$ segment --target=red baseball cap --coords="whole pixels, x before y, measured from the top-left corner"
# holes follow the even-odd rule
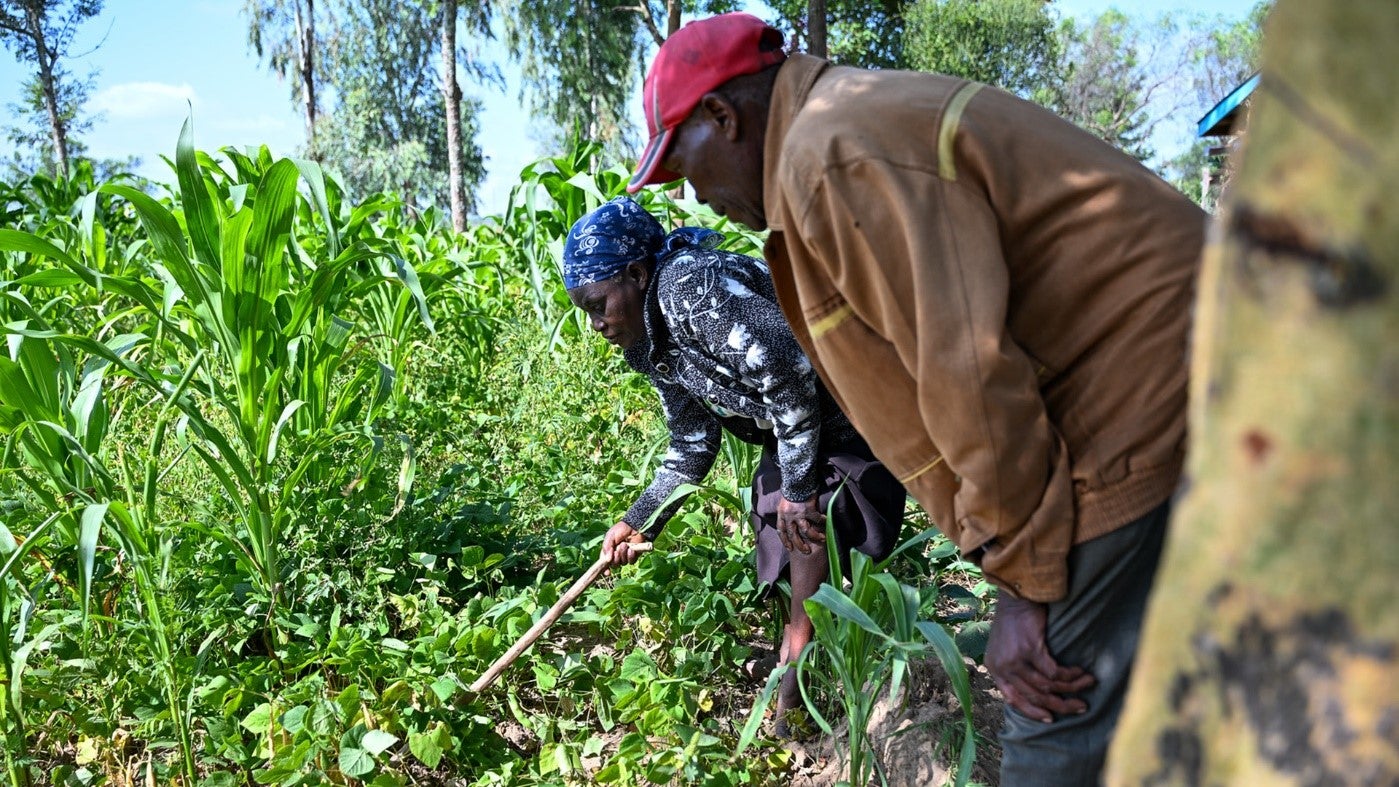
[[[734,12],[692,22],[679,29],[662,44],[644,81],[643,106],[650,137],[626,190],[633,193],[648,185],[678,180],[681,176],[660,166],[671,143],[674,129],[688,118],[704,95],[736,77],[758,72],[785,59],[782,33],[755,16],[746,13]]]

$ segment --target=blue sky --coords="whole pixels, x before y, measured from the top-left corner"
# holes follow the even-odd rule
[[[248,49],[246,20],[241,13],[242,0],[107,0],[103,13],[85,25],[71,51],[82,55],[68,65],[75,74],[98,71],[88,110],[104,116],[83,139],[95,157],[139,156],[143,161],[140,173],[162,181],[170,178],[160,155],[173,156],[176,138],[189,106],[193,106],[197,146],[211,150],[230,145],[267,144],[276,155],[292,155],[304,139],[301,117],[287,85],[268,72]],[[519,95],[519,81],[498,47],[484,53],[500,61],[507,77],[506,91],[464,85],[464,90],[485,102],[479,141],[487,155],[489,173],[479,198],[482,214],[499,212],[521,169],[543,153]],[[1062,15],[1091,16],[1113,5],[1135,16],[1153,17],[1164,11],[1221,14],[1235,19],[1246,15],[1255,0],[1056,0],[1054,4]],[[13,123],[11,106],[28,71],[6,51],[0,50],[0,101],[6,126]],[[631,115],[640,126],[639,90]],[[8,156],[10,143],[0,140],[0,155]]]

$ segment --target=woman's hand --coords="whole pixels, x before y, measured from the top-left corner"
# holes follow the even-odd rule
[[[824,527],[825,517],[819,511],[816,498],[801,502],[793,502],[782,497],[777,506],[777,524],[779,535],[784,546],[790,552],[799,552],[803,554],[810,554],[813,548],[824,545],[826,539]]]
[[[626,544],[639,544],[647,541],[644,535],[624,521],[615,524],[605,534],[600,553],[600,559],[607,559],[610,568],[615,568],[635,562],[641,554],[630,549]]]

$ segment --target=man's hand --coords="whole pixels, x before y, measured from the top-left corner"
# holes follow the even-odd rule
[[[991,628],[984,662],[1008,705],[1028,717],[1047,723],[1053,722],[1054,716],[1074,715],[1087,711],[1087,705],[1082,699],[1065,696],[1091,688],[1096,679],[1080,667],[1061,667],[1049,653],[1046,641],[1046,605],[1001,594],[997,601],[997,609]]]
[[[797,551],[809,555],[813,548],[825,544],[824,516],[819,511],[816,498],[801,502],[793,502],[781,497],[777,510],[777,527],[782,543],[789,553]]]
[[[615,524],[605,534],[600,553],[600,558],[609,561],[609,568],[615,568],[635,562],[641,554],[630,549],[626,544],[636,544],[645,543],[646,539],[642,533],[636,530],[626,522],[622,521]]]

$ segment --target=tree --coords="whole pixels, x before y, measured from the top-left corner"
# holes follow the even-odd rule
[[[520,63],[524,80],[523,91],[535,112],[550,122],[542,131],[549,144],[561,150],[566,139],[576,131],[588,139],[600,142],[616,157],[632,148],[632,130],[626,108],[642,76],[643,56],[649,43],[657,46],[681,26],[682,14],[710,14],[734,10],[735,0],[577,0],[535,0],[511,3],[505,14],[505,42],[513,57]]]
[[[1378,785],[1399,783],[1399,609],[1394,600],[1394,571],[1399,562],[1399,483],[1399,286],[1399,206],[1391,195],[1399,174],[1399,112],[1388,75],[1399,71],[1399,4],[1281,1],[1267,24],[1261,82],[1255,91],[1246,145],[1203,263],[1193,348],[1188,489],[1176,512],[1142,635],[1138,661],[1106,772],[1110,785]]]
[[[772,0],[766,4],[777,14],[776,25],[785,32],[789,49],[815,53],[816,36],[824,35],[826,56],[835,63],[874,68],[903,68],[909,66],[904,55],[905,11],[912,4],[905,0],[825,0],[819,3],[810,3],[806,0]],[[812,29],[813,17],[825,22],[825,30]],[[825,5],[826,14],[813,16],[818,5]]]
[[[1107,10],[1089,25],[1081,25],[1070,19],[1061,24],[1060,35],[1063,47],[1059,69],[1062,77],[1045,102],[1055,111],[1142,161],[1155,155],[1148,141],[1159,122],[1179,111],[1187,101],[1183,82],[1188,78],[1190,45],[1180,39],[1180,19],[1166,15],[1146,24],[1135,22],[1117,9]]]
[[[908,8],[903,56],[912,68],[955,75],[997,86],[1027,98],[1045,96],[1056,79],[1057,43],[1054,20],[1050,16],[1043,0],[921,0]]]
[[[336,33],[338,43],[326,69],[327,82],[334,86],[338,101],[330,116],[318,123],[318,139],[328,165],[340,173],[350,188],[360,192],[384,190],[398,191],[411,206],[421,201],[445,204],[450,201],[447,141],[446,91],[440,70],[433,67],[441,37],[439,8],[426,0],[357,0],[344,6]],[[464,186],[463,207],[472,209],[475,192],[484,174],[484,159],[475,139],[479,102],[463,101],[456,116],[461,128],[460,178]]]
[[[441,52],[443,60],[442,74],[448,157],[448,189],[450,198],[453,227],[458,233],[466,229],[467,204],[464,178],[464,140],[462,126],[462,93],[458,76],[457,28],[460,20],[458,0],[444,0],[441,11]],[[468,28],[480,38],[491,38],[491,6],[485,2],[469,5],[471,12],[467,18]],[[481,64],[474,56],[465,60],[469,72],[479,80],[500,82],[499,71]]]
[[[1190,54],[1195,67],[1192,82],[1196,103],[1202,113],[1238,86],[1257,70],[1261,50],[1263,21],[1272,7],[1272,0],[1264,0],[1255,5],[1245,19],[1233,21],[1215,19],[1212,24],[1200,25],[1209,31],[1202,41],[1198,42]]]
[[[1191,84],[1194,99],[1183,113],[1188,117],[1201,117],[1257,71],[1260,52],[1262,21],[1273,4],[1267,0],[1254,7],[1244,20],[1201,17],[1190,22],[1189,27],[1206,32],[1193,40],[1189,54],[1191,65]],[[1165,162],[1161,172],[1174,186],[1209,210],[1216,205],[1231,175],[1224,155],[1233,144],[1234,140],[1195,139],[1188,148]]]
[[[31,97],[30,106],[41,103],[46,115],[52,148],[52,160],[58,174],[64,177],[68,176],[72,142],[69,136],[76,130],[79,108],[88,94],[88,82],[75,80],[63,65],[79,24],[101,12],[102,0],[0,0],[0,40],[22,60],[33,63],[35,71],[27,90]]]
[[[827,0],[809,0],[807,18],[808,52],[816,57],[828,58],[827,11]]]
[[[643,20],[625,0],[541,0],[516,4],[515,13],[506,15],[505,38],[508,47],[521,64],[524,89],[536,114],[551,123],[542,132],[555,147],[575,127],[589,139],[599,141],[615,153],[627,146],[626,106],[635,83],[642,50],[640,32]]]
[[[457,78],[456,45],[456,30],[458,18],[457,0],[444,0],[441,26],[443,69],[443,86],[449,168],[449,189],[453,227],[459,233],[466,228],[466,220],[464,185],[461,179],[462,165],[461,106],[462,94]]]
[[[313,158],[317,156],[315,132],[319,111],[317,54],[328,49],[331,42],[317,36],[317,15],[326,15],[329,9],[325,5],[317,6],[316,0],[244,0],[244,12],[249,18],[248,42],[260,59],[265,57],[272,71],[291,83],[293,99],[301,103],[305,121],[307,150]]]

